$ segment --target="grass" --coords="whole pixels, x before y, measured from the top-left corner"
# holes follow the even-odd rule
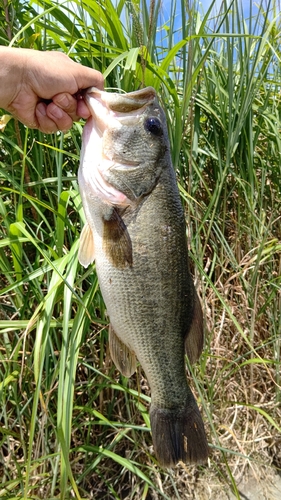
[[[84,220],[76,178],[80,149],[82,125],[77,122],[69,133],[47,136],[26,128],[12,119],[0,134],[0,266],[1,270],[0,335],[0,498],[29,498],[170,499],[193,498],[197,490],[203,499],[209,483],[230,488],[239,499],[238,483],[247,470],[259,471],[268,466],[281,472],[280,388],[281,275],[280,166],[280,87],[281,81],[279,40],[280,26],[279,3],[274,1],[263,2],[256,13],[247,18],[239,2],[223,2],[217,13],[210,9],[204,14],[196,3],[171,1],[171,11],[165,14],[160,2],[129,1],[67,2],[18,0],[3,3],[0,13],[0,44],[63,51],[75,60],[102,71],[106,77],[106,86],[130,91],[145,85],[154,85],[166,110],[173,158],[186,215],[193,272],[204,308],[207,334],[204,351],[198,364],[190,370],[190,382],[203,409],[211,450],[209,466],[161,470],[153,454],[148,413],[150,392],[142,369],[130,381],[119,375],[110,359],[107,344],[107,318],[94,267],[84,270],[77,262],[78,239]]]

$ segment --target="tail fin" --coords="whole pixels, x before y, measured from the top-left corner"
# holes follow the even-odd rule
[[[174,466],[179,462],[199,464],[206,462],[208,457],[208,446],[205,433],[204,425],[196,402],[192,394],[192,400],[190,396],[184,409],[177,410],[176,408],[170,409],[160,409],[152,405],[150,413],[152,436],[155,453],[160,464],[165,467],[170,467]]]

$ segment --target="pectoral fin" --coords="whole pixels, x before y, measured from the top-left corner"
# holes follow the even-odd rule
[[[80,238],[80,242],[78,254],[78,259],[79,261],[85,268],[94,261],[95,257],[94,246],[94,240],[93,233],[88,223],[86,223],[82,230],[82,232]]]
[[[193,320],[189,331],[185,340],[185,347],[186,353],[191,363],[196,362],[202,352],[204,340],[203,321],[203,315],[201,305],[198,296],[195,290],[194,303]]]
[[[135,354],[131,352],[128,348],[119,338],[116,334],[112,326],[113,325],[109,325],[109,343],[110,353],[113,361],[117,368],[124,376],[129,377],[136,371],[136,359]]]
[[[113,208],[109,217],[103,218],[103,249],[114,266],[118,268],[125,268],[127,265],[132,266],[132,243],[126,226],[123,220],[119,214],[116,208]]]

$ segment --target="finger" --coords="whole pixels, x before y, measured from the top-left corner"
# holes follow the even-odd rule
[[[52,120],[55,124],[58,130],[66,131],[70,129],[72,127],[73,121],[72,117],[66,112],[64,110],[57,106],[53,103],[52,103],[47,106],[47,114],[48,118]],[[76,119],[76,115],[75,113],[75,117]]]
[[[77,109],[77,99],[70,94],[68,93],[62,93],[54,96],[52,100],[53,100],[53,103],[64,111],[70,116],[71,116],[72,120],[78,120]]]
[[[104,79],[102,74],[98,71],[88,67],[81,65],[79,67],[79,72],[76,73],[75,76],[77,84],[79,90],[84,89],[91,87],[95,87],[101,90],[105,89],[104,88]]]
[[[90,117],[91,115],[91,113],[86,103],[83,99],[79,99],[77,103],[77,115],[82,118],[86,119]]]
[[[38,123],[38,128],[43,132],[48,134],[57,132],[59,128],[54,120],[47,115],[47,105],[41,102],[37,104],[35,112]]]

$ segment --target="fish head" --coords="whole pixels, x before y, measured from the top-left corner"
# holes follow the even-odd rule
[[[84,127],[79,179],[79,183],[88,181],[88,187],[105,202],[117,205],[127,205],[152,191],[155,186],[163,168],[167,165],[167,157],[170,153],[168,136],[165,115],[159,104],[155,90],[151,86],[137,91],[126,94],[108,93],[95,88],[90,88],[84,96],[92,115]]]

